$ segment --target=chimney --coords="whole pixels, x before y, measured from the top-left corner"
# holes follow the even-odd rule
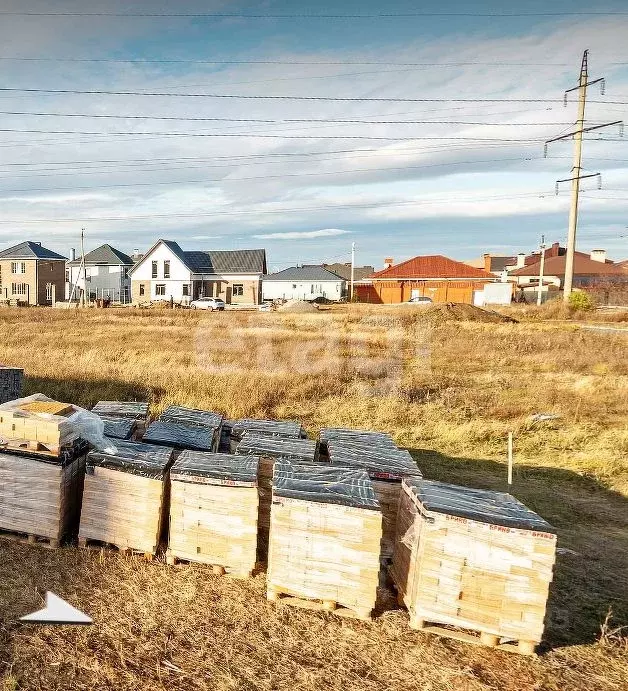
[[[590,254],[590,259],[597,262],[604,263],[606,262],[606,250],[602,249],[593,249]]]
[[[76,250],[75,248],[71,248],[71,261],[75,261],[76,259]]]
[[[484,265],[484,270],[488,272],[491,272],[491,254],[489,253],[485,253],[484,255],[483,253]]]
[[[522,268],[525,266],[525,260],[526,256],[525,253],[518,253],[516,267],[517,269]]]
[[[385,258],[384,263],[384,268],[386,269],[390,268],[393,264],[394,261],[393,258],[388,257],[390,258]]]

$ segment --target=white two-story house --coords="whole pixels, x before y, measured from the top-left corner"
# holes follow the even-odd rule
[[[157,301],[172,301],[179,304],[186,304],[200,297],[220,297],[228,304],[248,304],[255,305],[261,303],[261,278],[266,272],[266,254],[264,249],[227,250],[221,251],[183,251],[177,242],[160,239],[130,270],[133,304],[142,304]]]

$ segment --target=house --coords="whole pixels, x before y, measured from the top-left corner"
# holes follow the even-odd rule
[[[14,301],[18,304],[33,305],[54,305],[57,300],[62,300],[64,296],[65,284],[65,266],[66,258],[42,246],[40,242],[26,241],[7,249],[0,251],[0,294],[3,301]]]
[[[307,264],[303,267],[310,267],[319,266],[339,276],[349,283],[351,279],[351,263],[343,263],[337,262],[330,264],[325,263],[318,265],[311,265]],[[354,281],[362,280],[374,273],[376,269],[372,266],[354,266]]]
[[[115,302],[128,303],[131,298],[129,270],[134,264],[133,258],[108,244],[105,244],[85,254],[84,263],[84,271],[81,267],[81,259],[74,256],[74,250],[72,250],[72,260],[67,262],[66,281],[66,299],[72,298],[79,300],[84,292],[86,300],[94,300],[100,298],[108,298]]]
[[[355,286],[356,294],[360,302],[371,302],[383,304],[396,304],[405,302],[416,296],[426,296],[437,302],[460,302],[474,304],[474,293],[483,291],[485,283],[497,281],[496,277],[483,269],[471,267],[467,264],[440,255],[416,256],[396,265],[387,260],[387,268],[375,273]]]
[[[588,253],[576,251],[574,255],[574,264],[573,287],[578,288],[584,288],[603,283],[628,283],[628,273],[619,265],[607,259],[605,250],[596,249]],[[566,259],[566,250],[554,242],[550,254],[546,250],[543,274],[543,285],[545,290],[560,290],[564,284]],[[528,255],[522,266],[509,273],[509,279],[515,279],[518,289],[526,293],[536,293],[539,284],[541,263],[539,254]]]
[[[489,253],[484,253],[481,258],[464,262],[474,268],[480,268],[499,277],[500,277],[505,269],[507,271],[515,268],[517,264],[517,256],[494,255]]]
[[[291,267],[270,275],[264,276],[262,280],[262,292],[264,300],[274,300],[278,299],[311,301],[321,297],[334,301],[338,301],[344,296],[346,288],[346,280],[338,275],[320,266],[304,266],[302,267]]]
[[[217,251],[183,251],[177,242],[161,239],[130,268],[132,300],[133,304],[171,300],[180,304],[185,304],[200,297],[220,297],[228,304],[259,304],[261,300],[261,277],[267,273],[265,249],[256,249]]]

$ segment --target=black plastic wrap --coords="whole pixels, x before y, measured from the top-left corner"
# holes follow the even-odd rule
[[[136,428],[137,424],[136,420],[127,418],[123,418],[100,416],[104,424],[104,436],[114,439],[127,440],[131,438]]]
[[[510,494],[488,490],[475,489],[434,481],[412,479],[405,479],[405,484],[428,512],[440,513],[498,526],[538,531],[555,534],[556,530],[546,521]]]
[[[93,451],[88,454],[86,464],[86,471],[88,475],[96,467],[111,469],[151,478],[162,478],[168,469],[173,457],[173,449],[163,446],[159,446],[143,443],[115,440],[115,453],[108,453],[101,451]]]
[[[255,455],[277,459],[281,458],[296,462],[309,462],[313,463],[317,461],[317,444],[314,440],[275,437],[262,435],[255,435],[251,433],[245,435],[237,447],[237,453],[244,455]]]
[[[361,468],[367,471],[371,478],[397,480],[407,477],[421,478],[422,474],[408,451],[389,446],[386,442],[379,444],[372,441],[361,442],[330,439],[327,443],[330,461],[332,465],[337,465]]]
[[[149,404],[145,402],[135,402],[131,401],[127,402],[115,401],[100,401],[93,407],[92,412],[98,415],[110,417],[120,417],[139,420],[143,420],[147,419],[149,411]]]
[[[283,497],[321,503],[336,504],[379,511],[379,504],[375,496],[372,482],[365,471],[359,469],[332,467],[325,465],[301,465],[282,460],[275,463],[273,481],[273,497]]]
[[[212,451],[214,447],[214,440],[219,428],[192,426],[171,422],[158,421],[151,423],[142,439],[147,443],[163,445],[172,447],[176,449],[188,449],[200,451]]]
[[[290,438],[301,438],[305,436],[300,423],[288,421],[280,421],[244,418],[239,420],[233,421],[231,433],[233,439],[237,440],[241,439],[247,434],[253,434],[258,432],[262,434]]]
[[[357,429],[341,428],[321,428],[319,435],[319,439],[322,444],[327,444],[328,441],[333,440],[351,442],[357,441],[366,443],[372,442],[380,446],[388,446],[392,448],[397,448],[391,436],[387,433]]]
[[[219,484],[235,486],[257,486],[257,478],[259,458],[255,456],[218,453],[211,453],[185,450],[179,456],[171,469],[170,478],[174,480],[203,484]]]
[[[218,428],[222,423],[223,419],[222,415],[214,412],[171,405],[169,405],[158,418],[159,421],[180,423],[192,426],[203,426],[213,428]]]

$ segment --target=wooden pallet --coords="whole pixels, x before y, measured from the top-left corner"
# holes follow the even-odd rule
[[[231,567],[213,564],[204,564],[202,565],[211,568],[213,574],[217,576],[227,576],[236,579],[247,579],[252,577],[254,573],[254,570],[244,571],[240,571]],[[181,565],[182,566],[186,566],[192,564],[200,564],[200,562],[192,561],[187,559],[183,559],[173,554],[168,550],[166,553],[166,563],[171,566]]]
[[[61,451],[59,444],[49,443],[34,440],[22,439],[7,439],[3,437],[0,440],[0,450],[5,451],[20,451],[50,457],[58,457]]]
[[[139,550],[133,549],[127,546],[118,545],[94,539],[79,537],[78,540],[78,544],[79,548],[100,551],[116,552],[127,555],[134,555],[143,556],[144,559],[148,561],[153,561],[155,554],[154,552],[143,552]]]
[[[357,609],[344,606],[337,602],[332,600],[323,600],[309,599],[295,596],[291,593],[283,591],[273,586],[268,586],[267,591],[267,598],[269,601],[297,607],[314,611],[320,611],[329,612],[341,617],[369,621],[372,619],[372,609],[367,607],[363,609]]]
[[[35,545],[50,549],[57,549],[60,545],[60,539],[31,534],[4,530],[0,530],[0,539],[5,540],[22,543],[23,544]]]
[[[526,640],[508,640],[491,633],[479,631],[466,630],[447,628],[446,625],[436,622],[428,622],[418,617],[410,614],[410,628],[464,642],[528,656],[535,655],[535,649],[539,642]]]

